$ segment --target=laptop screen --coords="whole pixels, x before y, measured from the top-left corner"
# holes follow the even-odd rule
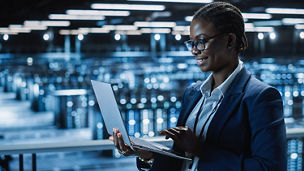
[[[111,84],[98,81],[91,80],[91,81],[93,88],[101,113],[104,120],[107,131],[111,136],[113,133],[113,128],[118,128],[120,132],[122,135],[124,142],[130,146],[131,146],[130,140],[123,121],[112,89]]]

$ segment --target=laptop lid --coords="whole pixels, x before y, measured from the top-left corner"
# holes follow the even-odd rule
[[[103,117],[106,126],[107,132],[111,135],[113,135],[113,128],[118,128],[120,132],[122,135],[124,142],[130,146],[131,146],[131,143],[127,132],[121,115],[118,106],[112,89],[111,84],[98,81],[91,80],[91,81],[96,98]]]
[[[134,145],[138,148],[144,149],[150,151],[165,155],[176,158],[188,160],[192,160],[193,159],[182,156],[178,155],[168,151],[169,148],[159,147],[161,146],[154,143],[154,144],[150,142],[146,142],[143,140],[137,139],[136,144],[132,144],[131,143],[130,139],[127,132],[122,118],[115,98],[114,93],[112,89],[111,84],[98,81],[91,80],[91,81],[96,98],[98,103],[106,126],[107,132],[111,135],[113,135],[113,128],[118,128],[122,135],[124,142],[130,146],[131,147]],[[132,136],[133,143],[136,139]]]

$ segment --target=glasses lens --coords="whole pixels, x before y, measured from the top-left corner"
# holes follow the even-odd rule
[[[193,46],[191,45],[193,45],[193,41],[189,40],[185,42],[185,44],[188,50],[191,51]]]
[[[197,49],[200,50],[204,50],[205,48],[205,44],[203,40],[199,40],[201,41],[198,41],[197,45]]]
[[[185,42],[185,44],[188,50],[191,51],[193,50],[191,49],[195,47],[198,51],[199,50],[203,51],[205,48],[204,40],[200,40],[196,42],[197,41],[189,40]]]

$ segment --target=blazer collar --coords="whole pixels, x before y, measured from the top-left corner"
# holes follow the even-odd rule
[[[231,84],[229,89],[228,89],[226,93],[227,95],[238,94],[244,92],[245,87],[249,78],[251,75],[249,71],[248,71],[244,66],[240,72],[239,72],[234,80]]]

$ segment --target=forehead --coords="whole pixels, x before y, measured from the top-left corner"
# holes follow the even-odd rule
[[[213,23],[202,19],[195,19],[197,20],[193,20],[190,25],[190,37],[191,39],[195,39],[198,36],[204,34],[202,35],[210,36],[214,35],[216,33],[216,29],[214,27]]]

